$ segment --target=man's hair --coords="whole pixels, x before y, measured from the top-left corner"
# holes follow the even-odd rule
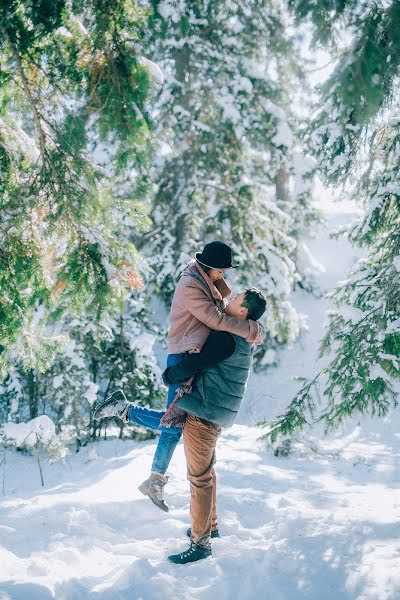
[[[258,289],[254,288],[247,288],[245,291],[244,301],[243,299],[242,305],[248,309],[247,319],[258,320],[262,316],[266,309],[266,301],[263,295]]]

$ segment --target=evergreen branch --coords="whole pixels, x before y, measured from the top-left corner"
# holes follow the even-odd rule
[[[264,420],[257,424],[257,426],[270,429],[260,439],[267,442],[273,443],[277,440],[278,436],[286,437],[291,436],[296,432],[311,424],[314,418],[315,403],[312,397],[312,389],[316,384],[317,381],[324,371],[320,371],[311,381],[307,381],[295,396],[288,406],[284,413],[273,420]],[[311,418],[311,423],[307,418],[308,413]]]
[[[4,25],[0,24],[0,31],[6,40],[11,51],[21,78],[26,97],[31,107],[34,121],[39,142],[42,158],[44,160],[46,153],[46,137],[42,128],[38,108],[32,94],[28,80],[23,67],[21,59],[15,46]]]

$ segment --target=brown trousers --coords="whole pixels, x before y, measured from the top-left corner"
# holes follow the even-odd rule
[[[192,534],[191,539],[194,543],[209,547],[211,531],[217,529],[216,492],[216,476],[214,471],[216,442],[221,432],[221,427],[208,421],[203,420],[189,413],[183,429],[183,438],[187,467],[187,477],[190,482],[191,497],[190,510],[192,525]]]

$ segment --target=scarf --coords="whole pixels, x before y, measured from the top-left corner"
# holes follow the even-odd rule
[[[160,425],[165,428],[174,427],[183,427],[186,421],[187,413],[175,405],[181,397],[186,393],[190,393],[192,390],[192,385],[193,377],[192,377],[181,385],[177,390],[175,397],[173,401],[163,416],[160,421]]]

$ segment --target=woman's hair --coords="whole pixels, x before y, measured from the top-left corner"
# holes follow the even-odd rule
[[[245,290],[245,294],[242,306],[245,306],[248,310],[247,318],[255,321],[259,319],[264,313],[266,309],[266,301],[264,297],[260,291],[255,288],[248,288]]]

